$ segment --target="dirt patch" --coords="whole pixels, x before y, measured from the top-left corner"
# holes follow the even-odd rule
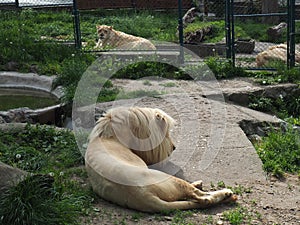
[[[270,224],[287,224],[296,225],[300,223],[300,211],[299,207],[300,201],[300,182],[297,175],[286,175],[286,178],[283,182],[271,177],[267,182],[255,182],[242,185],[237,185],[233,187],[239,194],[239,198],[236,205],[221,205],[204,210],[196,210],[163,214],[151,214],[143,213],[128,209],[122,208],[101,199],[95,199],[94,208],[89,217],[84,218],[83,224],[105,225],[114,224],[147,224],[151,225],[174,224],[236,224],[229,222],[226,218],[226,214],[232,215],[237,218],[241,217],[243,222],[239,224],[259,224],[263,225]],[[206,184],[205,189],[208,190],[212,189],[211,186]]]

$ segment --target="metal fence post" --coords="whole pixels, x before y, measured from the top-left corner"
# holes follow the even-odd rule
[[[75,0],[73,0],[73,9],[74,25],[74,33],[75,43],[75,47],[79,49],[81,48],[81,35],[80,24],[79,11],[77,5],[77,1]]]
[[[180,50],[179,55],[179,62],[180,64],[184,64],[184,57],[183,44],[184,40],[183,35],[183,27],[182,10],[182,0],[178,0],[178,25],[179,39],[180,47],[179,52]]]
[[[289,69],[295,66],[295,0],[288,0],[288,6],[287,4],[288,10],[288,19],[287,38],[287,65]]]
[[[231,59],[232,66],[235,66],[235,51],[234,24],[234,9],[233,11],[234,5],[234,1],[232,0],[226,0],[225,16],[225,20],[226,38],[226,57],[229,59]]]
[[[230,0],[230,12],[231,28],[231,52],[232,50],[231,56],[232,62],[232,66],[235,67],[235,33],[234,22],[235,24],[234,17],[234,0]]]
[[[226,0],[225,17],[225,24],[226,40],[226,58],[228,58],[228,59],[232,57],[231,40],[231,30],[230,13],[230,0]]]
[[[16,8],[19,8],[19,0],[15,0],[15,4]]]

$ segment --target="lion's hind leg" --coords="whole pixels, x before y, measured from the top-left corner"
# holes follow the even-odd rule
[[[198,189],[201,190],[203,190],[203,184],[202,180],[197,180],[199,181],[196,181],[190,184],[192,185]]]
[[[200,191],[198,188],[196,192],[192,194],[191,198],[186,200],[168,201],[163,200],[158,197],[154,197],[152,204],[151,204],[153,208],[149,211],[151,212],[155,212],[173,210],[179,209],[180,210],[196,209],[205,208],[215,205],[219,203],[231,202],[236,200],[231,190],[227,189],[211,192],[206,192]],[[148,211],[150,208],[152,207],[148,207]],[[201,193],[196,193],[199,191]]]
[[[229,202],[233,202],[237,200],[237,198],[230,189],[224,189],[216,191],[208,192],[204,192],[198,189],[196,189],[192,195],[193,198],[199,202],[199,204],[204,205],[202,206],[207,207],[221,203]]]

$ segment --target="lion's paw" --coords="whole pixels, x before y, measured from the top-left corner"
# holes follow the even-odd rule
[[[201,188],[203,188],[203,184],[202,180],[198,180],[200,181],[196,181],[192,183],[193,186],[200,190],[204,190]]]
[[[222,190],[223,192],[224,196],[224,200],[225,202],[229,202],[236,201],[237,200],[237,196],[233,194],[232,190],[228,189],[224,189]]]

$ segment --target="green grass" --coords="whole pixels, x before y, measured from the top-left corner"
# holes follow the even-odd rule
[[[14,225],[29,224],[78,224],[79,218],[89,211],[94,194],[89,189],[82,186],[80,181],[88,178],[83,167],[83,158],[77,147],[74,136],[70,131],[62,130],[58,130],[53,127],[45,126],[35,126],[27,125],[23,131],[0,132],[0,161],[12,166],[17,167],[33,174],[27,177],[21,182],[5,191],[0,194],[0,224],[10,224]]]
[[[207,35],[204,40],[203,42],[206,43],[213,43],[220,42],[224,39],[225,35],[225,21],[219,20],[221,21],[210,21],[212,22],[206,21],[197,21],[188,25],[184,30],[184,34],[191,33],[189,32],[194,32],[205,27],[211,26],[212,28],[211,34]],[[239,26],[235,26],[235,38],[242,38],[247,39],[251,37],[252,36],[247,35],[246,31]]]
[[[240,207],[237,208],[223,213],[225,220],[229,221],[231,225],[237,225],[244,224],[244,220],[247,219],[247,213],[246,215],[247,210],[244,208]]]
[[[105,10],[83,11],[81,13],[81,19],[82,37],[84,41],[93,40],[97,40],[96,29],[96,25],[110,25],[114,27],[114,29],[130,34],[143,37],[149,39],[159,41],[165,41],[178,42],[178,37],[176,36],[177,22],[177,12],[173,11],[165,11],[157,12],[159,11],[141,10],[133,10],[123,9],[117,10]]]
[[[14,62],[15,64],[12,69],[24,72],[32,71],[33,65],[39,74],[55,75],[61,73],[63,69],[63,65],[73,57],[79,54],[70,43],[74,43],[74,34],[72,13],[68,11],[50,11],[27,9],[19,11],[10,11],[0,10],[0,29],[5,32],[0,32],[0,70],[6,70],[11,69],[9,63]],[[165,41],[177,41],[176,35],[177,19],[175,12],[163,12],[124,10],[97,10],[95,11],[85,11],[81,12],[81,18],[82,41],[87,42],[89,47],[87,49],[92,48],[97,40],[96,25],[101,24],[113,25],[115,29],[154,40]]]
[[[16,11],[10,11],[0,10],[0,17],[2,18],[0,22],[0,28],[3,32],[0,33],[0,46],[1,50],[0,55],[0,69],[5,70],[9,69],[8,63],[13,62],[15,63],[14,70],[25,72],[29,72],[33,65],[38,73],[54,75],[60,73],[61,66],[65,60],[72,57],[77,52],[73,46],[58,43],[62,41],[73,41],[73,27],[71,14],[67,12],[46,12],[27,9],[28,10]]]
[[[300,172],[300,135],[298,131],[289,126],[287,131],[283,131],[279,130],[279,131],[274,130],[268,134],[268,136],[263,138],[262,142],[255,145],[257,152],[263,163],[264,170],[275,175],[275,176],[282,177],[285,172],[299,174]]]

